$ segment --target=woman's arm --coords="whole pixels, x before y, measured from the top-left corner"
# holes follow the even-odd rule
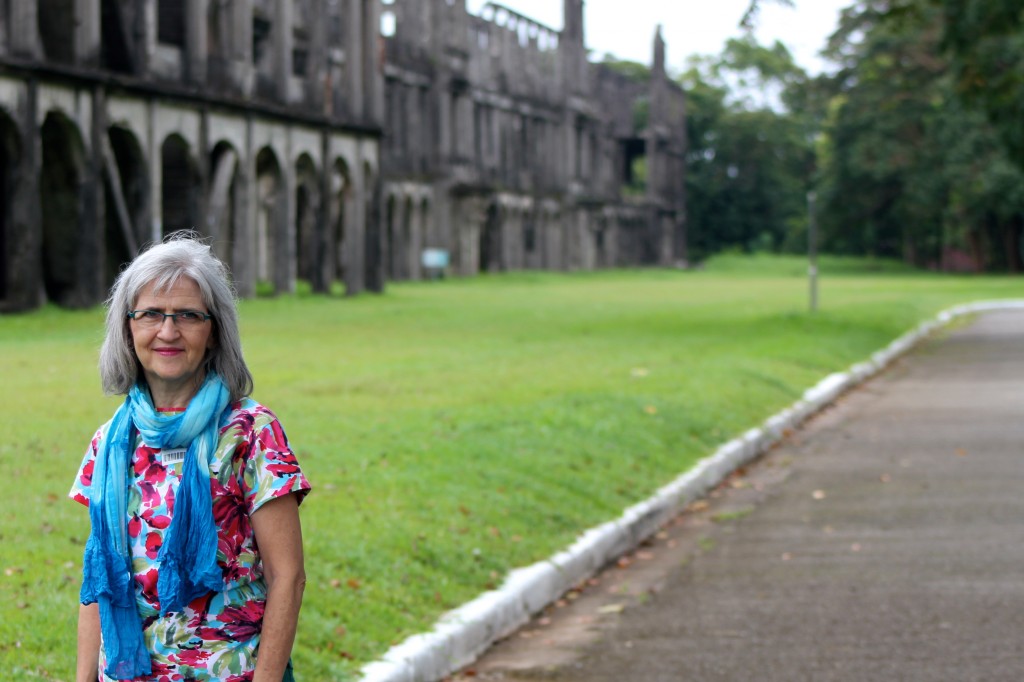
[[[292,650],[305,581],[303,553],[297,496],[293,493],[267,502],[252,514],[251,522],[262,563],[267,587],[267,596],[260,643],[257,653],[257,664],[253,682],[281,682]]]
[[[80,605],[79,612],[77,636],[77,657],[76,682],[97,682],[98,674],[100,639],[100,622],[98,605],[94,603],[89,605]]]

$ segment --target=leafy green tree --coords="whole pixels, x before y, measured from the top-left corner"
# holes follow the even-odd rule
[[[688,94],[688,131],[690,151],[688,158],[687,189],[691,252],[698,258],[722,249],[737,248],[748,251],[785,249],[794,245],[794,235],[806,233],[805,196],[813,166],[813,138],[801,117],[786,110],[791,91],[808,80],[806,74],[794,63],[787,49],[778,43],[770,47],[760,46],[749,36],[741,40],[730,40],[720,57],[692,59],[690,68],[680,79]],[[756,95],[765,92],[772,93],[767,98]]]
[[[826,52],[842,67],[832,82],[833,97],[820,156],[822,163],[823,224],[827,250],[904,258],[907,262],[928,267],[1020,270],[1020,217],[1024,211],[1019,188],[1024,178],[1010,162],[1005,146],[982,115],[965,104],[955,86],[955,73],[942,44],[945,16],[932,0],[903,1],[863,0],[845,11]]]
[[[1010,157],[1019,167],[1024,168],[1024,94],[1024,5],[1018,0],[929,0],[942,9],[944,16],[944,45],[951,55],[957,90],[971,102],[979,104],[1006,145]]]

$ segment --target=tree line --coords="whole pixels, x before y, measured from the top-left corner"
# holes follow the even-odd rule
[[[720,56],[691,58],[678,79],[688,93],[688,218],[691,255],[696,261],[721,250],[798,252],[807,248],[807,192],[816,192],[821,249],[827,252],[900,259],[915,266],[951,271],[1021,271],[1024,210],[1024,14],[1017,0],[858,0],[845,9],[823,52],[837,67],[835,71],[812,77],[799,67],[783,44],[759,45],[750,34],[729,41]],[[640,79],[646,76],[640,69],[609,58],[605,61]]]

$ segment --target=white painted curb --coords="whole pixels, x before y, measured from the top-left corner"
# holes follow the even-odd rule
[[[497,640],[514,632],[543,608],[617,558],[636,547],[689,504],[723,481],[729,474],[766,451],[792,429],[839,397],[842,393],[869,378],[939,328],[964,315],[997,310],[1024,309],[1024,299],[973,303],[952,307],[892,342],[865,361],[854,365],[845,372],[830,374],[804,393],[803,398],[742,435],[726,443],[648,499],[626,509],[621,517],[585,531],[571,546],[544,561],[512,571],[501,586],[444,615],[431,632],[414,635],[389,650],[381,659],[363,667],[361,682],[435,682],[473,662]]]

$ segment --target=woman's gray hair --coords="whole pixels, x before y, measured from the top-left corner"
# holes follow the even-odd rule
[[[133,260],[117,277],[107,301],[106,332],[100,352],[99,366],[103,390],[108,394],[127,394],[140,377],[140,365],[135,353],[127,313],[132,310],[142,290],[152,282],[156,291],[166,291],[185,276],[198,284],[203,301],[212,317],[214,345],[207,353],[205,364],[206,370],[215,372],[224,380],[233,401],[249,395],[253,388],[253,378],[244,360],[241,347],[235,294],[227,268],[212,252],[210,246],[198,240],[193,232],[177,232],[168,236],[164,242],[153,245]]]

